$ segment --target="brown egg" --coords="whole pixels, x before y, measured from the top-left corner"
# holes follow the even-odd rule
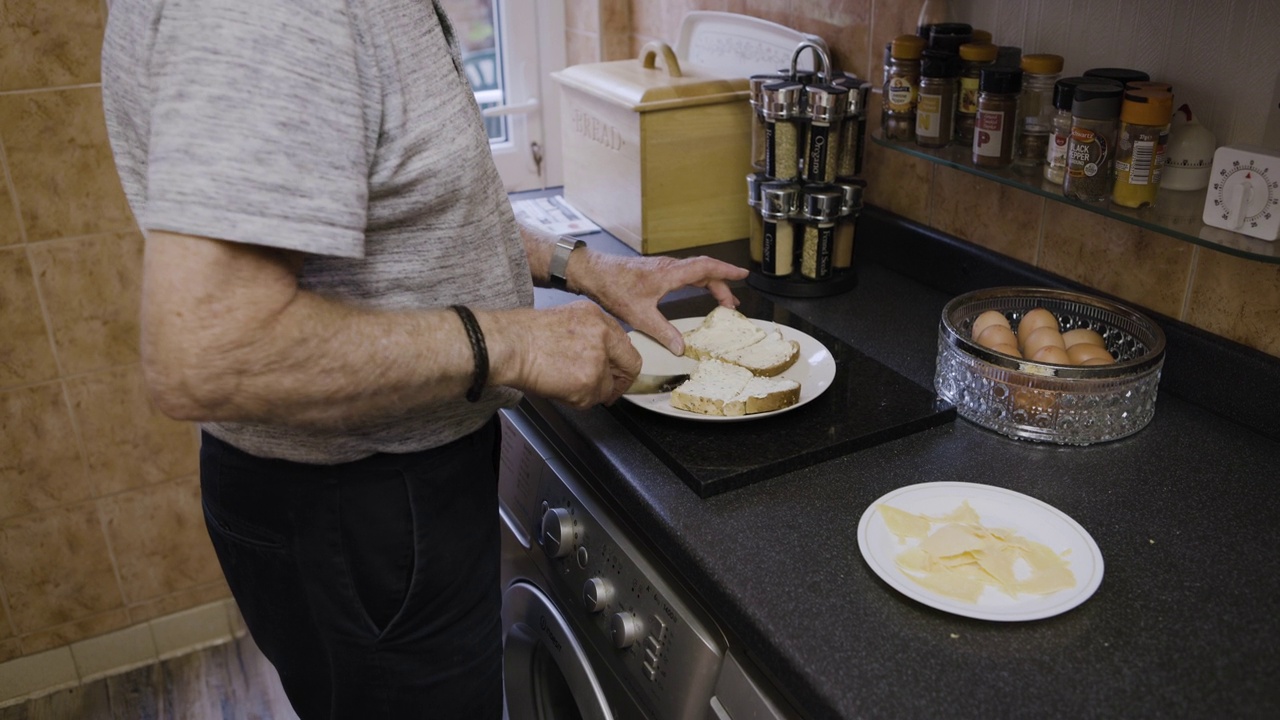
[[[987,328],[993,325],[1001,325],[1006,328],[1010,328],[1010,323],[1006,317],[1000,312],[995,310],[989,310],[980,314],[974,321],[971,332],[971,338],[975,339],[979,338],[983,331]]]
[[[990,347],[990,349],[1008,355],[1019,358],[1023,357],[1021,353],[1014,344],[1000,344]]]
[[[1114,364],[1114,360],[1109,360],[1105,358],[1092,358],[1094,359],[1087,360],[1080,364],[1084,366],[1096,366]]]
[[[1061,335],[1055,327],[1044,326],[1037,328],[1028,334],[1019,336],[1022,353],[1028,357],[1033,357],[1043,347],[1051,345],[1065,350],[1065,344]]]
[[[1065,345],[1069,349],[1074,345],[1082,343],[1086,343],[1105,348],[1105,342],[1102,336],[1094,330],[1087,328],[1076,328],[1062,334]]]
[[[1067,351],[1056,345],[1050,344],[1043,346],[1034,354],[1029,357],[1037,362],[1066,365],[1071,364]]]
[[[1027,312],[1020,321],[1017,330],[1019,336],[1024,339],[1024,345],[1026,336],[1035,330],[1042,327],[1051,327],[1058,331],[1059,325],[1057,318],[1049,311],[1043,308],[1036,308]]]
[[[1017,340],[1012,330],[1006,326],[997,324],[986,327],[977,339],[978,344],[990,348],[994,348],[994,346],[1004,344],[1017,345]]]
[[[1114,363],[1114,359],[1108,351],[1104,348],[1086,343],[1079,343],[1067,349],[1067,353],[1073,364],[1082,365],[1090,364],[1090,360],[1100,360],[1103,362],[1091,364],[1109,364]]]

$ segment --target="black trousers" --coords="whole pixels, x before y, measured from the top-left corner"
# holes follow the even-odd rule
[[[502,710],[499,550],[496,480],[498,422],[494,419],[478,432],[440,448],[403,455],[383,454],[331,467],[258,458],[204,433],[201,452],[201,485],[206,524],[221,566],[251,635],[278,672],[288,698],[301,719],[501,718]]]

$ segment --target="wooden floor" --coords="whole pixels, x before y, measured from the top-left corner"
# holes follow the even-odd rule
[[[276,673],[247,634],[244,638],[45,696],[25,703],[0,709],[0,720],[297,720],[280,687]]]

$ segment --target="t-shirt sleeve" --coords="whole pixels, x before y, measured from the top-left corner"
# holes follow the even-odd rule
[[[368,195],[368,132],[356,26],[345,1],[303,2],[297,0],[169,0],[161,18],[151,59],[152,98],[146,200],[140,219],[142,227],[342,257],[362,257]]]

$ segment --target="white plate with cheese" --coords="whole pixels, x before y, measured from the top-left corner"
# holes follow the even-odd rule
[[[626,400],[640,407],[663,415],[701,421],[728,422],[759,419],[783,413],[804,405],[818,397],[830,387],[836,375],[836,362],[829,349],[819,341],[806,333],[791,327],[753,318],[752,323],[767,331],[779,330],[784,339],[796,341],[800,346],[799,360],[778,376],[795,381],[800,385],[799,399],[795,404],[778,410],[738,416],[707,415],[688,411],[672,406],[670,393],[628,394],[621,396]],[[663,375],[691,373],[699,362],[689,357],[674,355],[662,345],[643,333],[633,331],[628,334],[634,346],[642,356],[642,373]],[[672,324],[683,333],[694,329],[704,322],[704,317],[691,317],[671,320]]]
[[[1073,609],[1092,596],[1101,583],[1104,567],[1101,552],[1089,533],[1073,519],[1051,505],[1018,492],[982,484],[959,482],[931,482],[901,487],[877,499],[863,512],[858,529],[858,544],[863,557],[877,575],[897,591],[928,606],[962,616],[993,621],[1027,621],[1051,617]]]

